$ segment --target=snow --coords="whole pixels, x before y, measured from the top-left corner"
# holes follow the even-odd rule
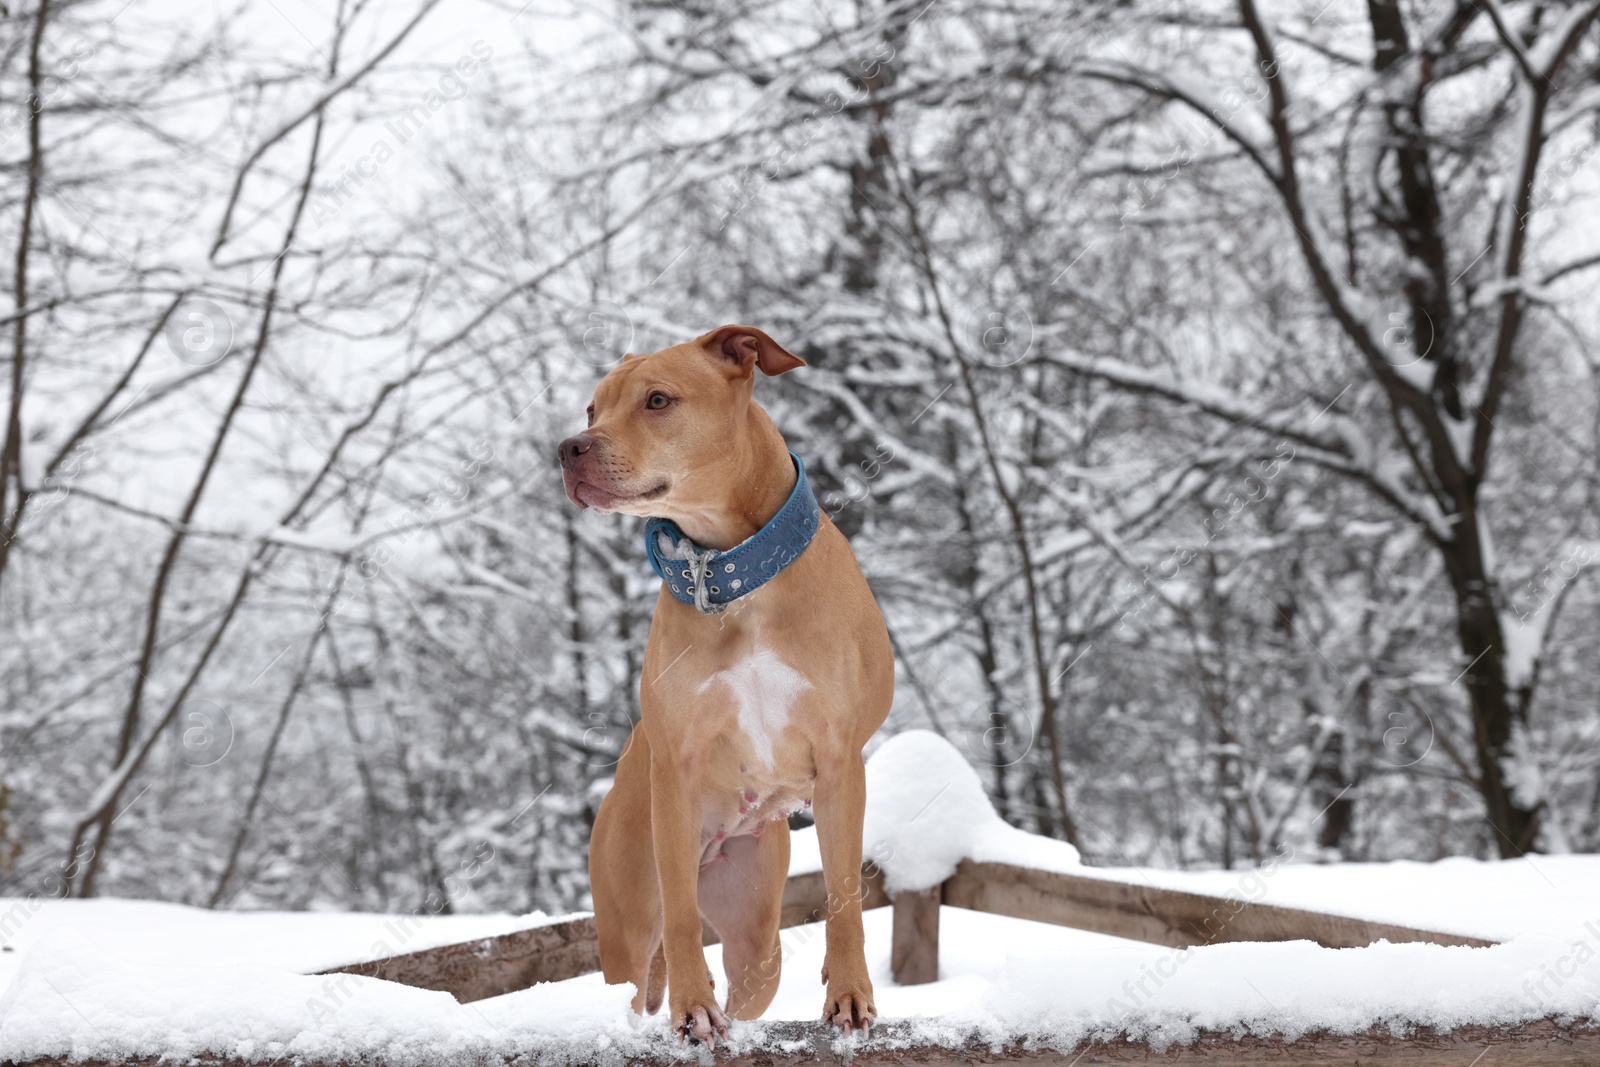
[[[1471,1022],[1514,1022],[1552,1015],[1590,1017],[1600,1005],[1600,924],[1592,920],[1560,937],[1527,933],[1506,944],[1480,950],[1413,944],[1334,950],[1307,943],[1221,945],[1177,950],[948,907],[941,914],[941,979],[915,987],[896,986],[889,971],[890,909],[866,913],[868,961],[882,1018],[911,1020],[909,1040],[951,1042],[974,1036],[992,1041],[1023,1035],[1039,1045],[1062,1047],[1121,1031],[1162,1045],[1189,1040],[1199,1028],[1293,1037],[1318,1028],[1346,1034],[1380,1025],[1453,1027]],[[166,1054],[177,1059],[206,1051],[247,1059],[372,1060],[416,1066],[522,1053],[533,1063],[606,1062],[671,1050],[662,1018],[634,1022],[628,1010],[629,987],[607,987],[596,974],[462,1006],[446,995],[350,976],[311,977],[240,957],[227,937],[216,940],[210,961],[180,960],[135,943],[112,931],[95,941],[59,919],[37,940],[0,1002],[0,1059]],[[824,928],[816,923],[783,931],[783,981],[765,1020],[815,1020],[820,1010]],[[55,906],[60,913],[138,914],[138,902],[66,902]],[[769,1040],[763,1024],[735,1024],[735,1045],[751,1047]],[[223,913],[213,916],[213,933],[258,917]],[[297,916],[330,932],[329,916]],[[720,951],[707,950],[714,973],[721,970]]]
[[[864,858],[883,868],[887,893],[926,889],[951,877],[961,859],[1011,863],[1053,870],[1077,869],[1079,854],[1070,844],[1034,836],[1009,826],[996,813],[977,774],[955,746],[929,730],[909,730],[890,737],[866,762],[867,803],[863,833]]]
[[[516,1005],[460,1005],[449,995],[351,975],[318,976],[305,973],[393,952],[405,952],[505,933],[567,918],[529,915],[420,916],[349,913],[219,912],[157,902],[122,900],[29,900],[0,898],[0,933],[8,949],[0,957],[0,1061],[66,1054],[74,1058],[127,1056],[160,1052],[179,1057],[211,1052],[262,1060],[292,1057],[334,1060],[376,1054],[399,1065],[481,1053],[507,1053],[516,1042],[533,1049],[593,1036],[611,1025],[632,1033],[626,988],[583,989],[571,983],[539,986],[516,995]],[[514,1025],[520,1012],[540,1021],[535,1029]]]
[[[1569,39],[1590,20],[1590,5],[1578,5],[1565,13],[1561,22],[1554,28],[1539,35],[1537,42],[1528,54],[1529,65],[1548,80],[1554,77],[1557,58],[1563,53]],[[1522,139],[1514,143],[1527,144]]]
[[[1507,688],[1515,692],[1531,684],[1535,667],[1542,652],[1549,616],[1546,605],[1542,605],[1526,619],[1520,619],[1512,612],[1501,612],[1501,626],[1504,645],[1502,652],[1502,667]]]
[[[314,971],[384,955],[408,952],[502,934],[571,918],[567,916],[485,914],[448,916],[318,912],[233,912],[208,910],[155,901],[100,899],[65,901],[41,899],[0,898],[0,962],[0,991],[13,973],[18,959],[30,952],[37,938],[69,926],[97,944],[115,944],[119,953],[133,959],[160,959],[177,965],[214,961],[220,953],[242,962],[293,971]]]
[[[332,1061],[374,1054],[393,1064],[424,1064],[527,1049],[535,1054],[551,1045],[590,1042],[608,1029],[627,1030],[629,990],[622,987],[579,988],[569,983],[539,986],[489,1006],[460,1005],[448,994],[347,975],[316,977],[237,960],[207,964],[135,962],[113,955],[72,929],[46,934],[0,1002],[0,1057],[22,1059],[48,1055],[109,1058],[159,1052],[182,1058],[208,1051],[256,1061],[291,1058]]]
[[[1200,1029],[1293,1037],[1315,1030],[1350,1033],[1375,1027],[1452,1026],[1600,1015],[1600,856],[1554,856],[1499,862],[1452,859],[1434,863],[1296,864],[1290,850],[1251,870],[1185,871],[1083,867],[1071,847],[1018,832],[998,819],[962,754],[936,734],[912,730],[889,739],[867,760],[866,854],[881,863],[890,892],[936,885],[967,857],[1348,915],[1503,941],[1487,949],[1382,942],[1360,949],[1327,949],[1308,942],[1219,944],[1179,950],[950,907],[941,910],[940,980],[908,988],[894,984],[890,964],[891,908],[865,914],[868,960],[881,1017],[906,1022],[882,1041],[943,1043],[1016,1040],[1059,1049],[1119,1033],[1163,1046],[1189,1041]],[[668,1041],[663,1019],[638,1020],[629,1012],[630,987],[607,987],[596,973],[462,1006],[448,995],[350,975],[318,976],[308,972],[384,954],[485,937],[556,920],[537,914],[429,917],[323,913],[219,912],[145,901],[0,899],[0,1059],[223,1055],[254,1061],[382,1062],[404,1067],[524,1056],[529,1064],[617,1063],[665,1054],[696,1058]],[[786,1039],[766,1022],[815,1019],[820,1011],[825,928],[814,923],[782,932],[783,981],[763,1022],[735,1025],[735,1048],[771,1046]],[[791,874],[819,869],[816,832],[792,833]],[[721,970],[720,947],[706,951],[713,973]]]
[[[1419,392],[1426,394],[1432,391],[1436,370],[1436,364],[1420,360],[1414,360],[1406,363],[1391,363],[1389,368]]]
[[[815,827],[811,826],[790,833],[790,859],[789,872],[791,876],[822,871],[820,844]]]
[[[1588,1016],[1600,1001],[1600,968],[1576,970],[1569,980],[1535,984],[1555,962],[1575,952],[1559,939],[1532,936],[1485,950],[1384,942],[1362,949],[1326,949],[1309,942],[1225,944],[1193,949],[1128,953],[1119,949],[1077,953],[1068,969],[1042,951],[1007,976],[1020,996],[995,1003],[1000,1020],[1060,1035],[1125,1025],[1131,1033],[1160,1044],[1190,1040],[1199,1028],[1282,1034],[1291,1039],[1317,1029],[1347,1034],[1381,1025],[1428,1025],[1446,1029],[1469,1023],[1525,1021],[1551,1014]],[[1594,929],[1588,953],[1600,942],[1600,928]]]

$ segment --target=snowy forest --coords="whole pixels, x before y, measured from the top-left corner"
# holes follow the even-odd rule
[[[585,908],[588,829],[638,709],[639,664],[657,591],[634,518],[577,511],[564,498],[555,453],[610,365],[732,322],[759,326],[810,365],[756,387],[863,565],[894,639],[897,699],[884,733],[931,728],[965,752],[1008,823],[1076,844],[1088,863],[1192,868],[1600,850],[1600,300],[1600,4],[1593,0],[476,0],[154,3],[149,0],[15,0],[0,6],[0,282],[4,289],[0,547],[0,894],[149,897],[215,907],[462,911]]]

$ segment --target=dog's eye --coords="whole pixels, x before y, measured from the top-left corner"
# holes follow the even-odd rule
[[[647,408],[654,410],[660,410],[669,406],[672,400],[664,393],[658,391],[651,393],[647,399]]]
[[[593,405],[589,405],[586,409],[586,413],[588,425],[592,425],[594,421],[594,417],[595,413]]]

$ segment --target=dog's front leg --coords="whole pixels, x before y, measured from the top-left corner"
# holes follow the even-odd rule
[[[825,960],[821,979],[827,987],[823,1017],[848,1031],[857,1026],[865,1030],[876,1017],[872,986],[866,967],[862,915],[862,839],[866,788],[864,766],[859,749],[817,758],[817,775],[814,810],[828,899]]]
[[[663,911],[663,933],[667,975],[669,1015],[674,1032],[681,1037],[690,1036],[714,1046],[716,1034],[727,1035],[729,1021],[717,1005],[702,945],[702,925],[698,908],[698,875],[700,848],[700,819],[698,791],[685,781],[685,769],[670,746],[652,747],[651,769],[651,813],[653,842]]]

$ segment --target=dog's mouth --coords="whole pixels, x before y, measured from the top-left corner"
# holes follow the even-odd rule
[[[647,502],[665,495],[671,487],[666,480],[642,492],[631,494],[620,494],[601,486],[585,481],[574,481],[566,487],[569,499],[580,508],[592,508],[603,511],[613,511],[625,506]]]

